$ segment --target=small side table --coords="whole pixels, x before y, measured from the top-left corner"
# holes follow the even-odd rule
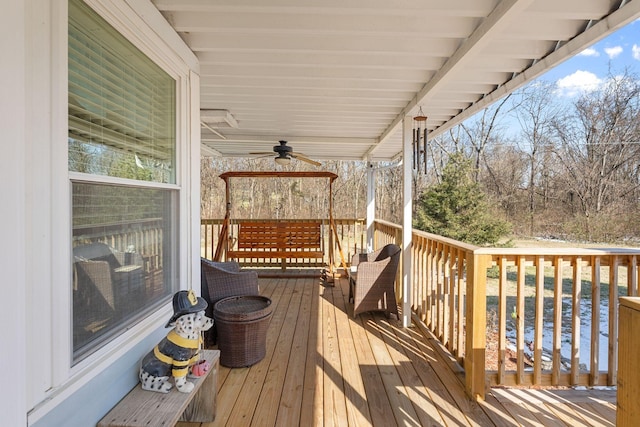
[[[137,306],[143,303],[144,291],[143,270],[141,266],[137,265],[125,265],[114,269],[114,284],[117,301],[117,305],[122,313],[127,313],[138,308]]]
[[[218,348],[221,352],[220,364],[227,367],[245,367],[253,365],[263,359],[266,354],[266,337],[272,314],[271,300],[266,297],[255,295],[253,296],[235,296],[222,299],[214,305],[213,314],[217,330],[217,338]]]

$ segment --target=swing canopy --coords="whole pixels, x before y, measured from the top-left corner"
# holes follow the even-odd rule
[[[320,221],[305,222],[285,220],[258,220],[242,224],[239,229],[236,249],[224,247],[229,243],[227,238],[230,221],[230,190],[229,179],[234,178],[329,178],[329,193],[332,194],[332,182],[338,177],[335,173],[323,171],[234,171],[221,174],[220,178],[225,181],[226,213],[218,245],[214,259],[220,260],[223,251],[226,251],[228,258],[240,259],[259,258],[277,258],[281,260],[282,268],[285,269],[285,260],[294,258],[317,259],[324,259],[324,248]],[[331,231],[330,236],[336,232],[333,216],[333,210],[332,197],[329,197],[329,224]],[[338,239],[336,239],[343,266],[347,268]],[[330,269],[332,269],[333,257],[330,250]]]
[[[329,178],[332,183],[338,176],[334,173],[326,171],[231,171],[221,174],[219,177],[224,180],[227,184],[229,179],[235,177],[250,177],[277,178],[281,177],[288,178]]]

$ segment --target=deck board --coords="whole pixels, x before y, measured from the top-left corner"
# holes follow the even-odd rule
[[[238,426],[251,425],[255,413],[256,423],[258,416],[262,418],[264,414],[256,413],[255,409],[262,394],[269,370],[276,368],[277,362],[276,357],[276,365],[272,365],[273,356],[277,347],[276,343],[281,330],[286,323],[284,322],[292,294],[292,292],[284,292],[284,287],[276,287],[274,292],[270,296],[273,307],[273,313],[272,320],[274,327],[267,336],[267,351],[262,363],[258,363],[248,368],[238,368],[248,370],[248,374],[245,380],[245,386],[234,406],[234,408],[227,425]],[[290,328],[283,328],[287,330]]]
[[[261,422],[263,422],[267,425],[275,425],[279,408],[272,403],[280,401],[283,394],[285,376],[290,365],[294,370],[296,365],[289,360],[292,353],[293,338],[295,333],[295,328],[289,328],[283,327],[280,332],[273,353],[269,369],[260,392],[259,398],[255,413],[260,415]],[[283,325],[294,324],[297,322],[299,309],[301,305],[302,289],[302,284],[296,280],[293,286],[293,292],[286,308]],[[282,309],[284,309],[284,305],[281,299]]]
[[[366,394],[358,357],[359,353],[354,345],[353,334],[347,312],[347,306],[348,302],[344,298],[345,293],[340,288],[340,281],[332,291],[335,308],[337,333],[340,340],[340,357],[342,368],[342,373],[347,412],[348,425],[372,425],[370,412],[366,398]]]
[[[249,368],[220,368],[216,420],[211,423],[178,423],[179,427],[258,426],[388,426],[399,425],[432,426],[571,426],[576,425],[615,426],[615,390],[573,390],[493,389],[482,402],[473,402],[464,394],[464,373],[433,335],[418,328],[402,328],[398,319],[387,319],[381,314],[363,314],[353,319],[346,280],[337,278],[334,286],[326,286],[319,277],[294,274],[288,278],[260,278],[261,294],[272,299],[274,310],[267,337],[267,353],[262,361]]]
[[[323,317],[322,330],[323,340],[324,370],[324,392],[323,396],[324,426],[336,426],[347,425],[347,413],[343,379],[342,375],[343,371],[340,356],[340,344],[337,332],[337,327],[335,311],[335,305],[333,299],[333,288],[329,287],[323,288],[321,301]]]
[[[283,367],[286,373],[284,381],[275,425],[296,425],[300,422],[307,357],[306,357],[309,338],[310,318],[312,299],[315,289],[311,286],[305,286],[304,280],[296,279],[296,292],[299,292],[301,297],[295,329],[288,364]]]
[[[381,374],[386,393],[389,400],[398,425],[419,425],[417,414],[408,395],[398,368],[393,360],[388,347],[385,343],[383,338],[384,334],[380,330],[372,314],[366,313],[360,316],[365,319],[365,329],[368,333],[369,339],[374,355],[375,361]]]

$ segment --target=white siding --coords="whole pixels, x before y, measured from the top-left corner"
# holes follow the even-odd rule
[[[26,402],[25,371],[27,294],[25,289],[26,275],[26,235],[27,231],[25,198],[26,188],[26,160],[27,148],[24,143],[26,136],[26,100],[24,96],[26,68],[25,55],[25,7],[23,2],[4,2],[0,16],[0,52],[2,59],[0,70],[0,80],[2,87],[0,102],[0,120],[2,156],[0,156],[0,193],[2,197],[0,208],[0,233],[2,240],[0,247],[0,269],[2,273],[2,306],[0,313],[2,351],[0,351],[0,362],[3,367],[4,398],[0,400],[0,410],[3,425],[22,426],[26,421]],[[7,398],[7,393],[11,393],[11,398]]]
[[[71,274],[71,232],[70,185],[67,162],[67,1],[49,0],[28,0],[24,2],[8,2],[0,15],[2,66],[0,70],[3,86],[0,108],[3,153],[0,170],[2,186],[0,259],[3,273],[3,305],[0,316],[3,325],[11,325],[0,332],[3,344],[1,353],[5,384],[10,384],[11,399],[0,399],[2,425],[69,426],[93,425],[136,384],[139,359],[167,332],[163,325],[172,312],[170,302],[76,366],[71,366],[70,288]],[[176,79],[178,90],[178,166],[180,194],[179,215],[183,220],[177,233],[180,237],[180,288],[187,288],[193,277],[192,287],[199,290],[199,275],[191,272],[200,265],[194,261],[199,243],[199,79],[198,61],[148,0],[85,0],[99,13]]]

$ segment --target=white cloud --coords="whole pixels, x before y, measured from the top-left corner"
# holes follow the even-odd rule
[[[589,71],[578,70],[572,74],[560,79],[556,83],[556,92],[561,96],[566,96],[570,97],[578,95],[585,92],[590,92],[598,89],[604,81]]]
[[[623,49],[621,46],[617,46],[613,47],[607,48],[604,49],[605,53],[609,56],[610,59],[614,59],[622,53]]]
[[[640,46],[634,44],[632,48],[632,55],[634,59],[639,60],[640,60]]]
[[[598,57],[600,54],[596,49],[592,48],[588,48],[579,53],[579,56],[596,57]]]

